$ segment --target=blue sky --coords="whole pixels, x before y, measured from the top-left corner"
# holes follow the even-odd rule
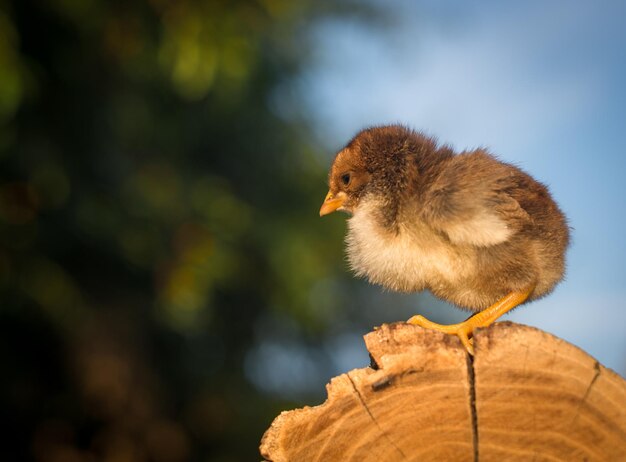
[[[313,31],[316,65],[300,79],[299,87],[312,115],[317,135],[328,148],[328,158],[357,131],[367,125],[400,122],[426,132],[459,149],[485,146],[504,160],[514,163],[548,185],[573,226],[573,243],[569,251],[567,278],[552,295],[518,310],[505,318],[536,326],[576,344],[622,375],[626,374],[626,181],[626,76],[626,2],[559,1],[503,2],[393,2],[395,18],[389,27],[378,27],[355,21],[327,21]]]

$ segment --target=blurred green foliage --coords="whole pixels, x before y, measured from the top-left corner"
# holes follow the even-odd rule
[[[318,221],[317,210],[325,192],[326,163],[308,134],[305,117],[298,116],[297,100],[284,90],[308,60],[307,30],[316,21],[339,14],[361,14],[361,10],[345,1],[340,9],[325,2],[277,0],[237,1],[148,0],[143,2],[92,0],[0,0],[0,335],[3,379],[0,391],[5,424],[0,460],[107,461],[258,460],[257,445],[264,429],[279,410],[295,404],[260,390],[245,371],[259,340],[278,331],[297,332],[301,344],[318,337],[342,316],[342,298],[332,289],[342,275],[342,220]],[[293,106],[294,119],[284,120],[271,107],[278,97],[282,106]]]

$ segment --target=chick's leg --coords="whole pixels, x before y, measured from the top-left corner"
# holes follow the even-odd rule
[[[437,330],[444,333],[457,335],[470,354],[474,354],[473,346],[470,340],[473,334],[474,329],[481,327],[487,327],[501,316],[520,304],[528,298],[533,289],[521,292],[512,292],[489,307],[478,313],[461,323],[449,325],[442,325],[432,322],[420,315],[414,316],[406,322],[430,329]]]

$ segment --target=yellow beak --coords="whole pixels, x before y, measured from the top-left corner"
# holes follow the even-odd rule
[[[337,196],[334,196],[332,192],[329,191],[325,198],[325,199],[320,209],[320,217],[332,213],[338,209],[344,204],[345,200],[345,194],[340,192]]]

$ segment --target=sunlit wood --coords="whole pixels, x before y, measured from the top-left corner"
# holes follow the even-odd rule
[[[400,323],[385,326],[365,336],[366,345],[372,357],[372,367],[354,370],[334,378],[327,387],[329,399],[321,405],[284,412],[278,416],[264,435],[260,450],[266,461],[425,461],[580,460],[593,461],[626,460],[626,381],[571,344],[537,329],[510,323],[501,323],[478,331],[474,341],[476,355],[472,360],[456,337]]]

